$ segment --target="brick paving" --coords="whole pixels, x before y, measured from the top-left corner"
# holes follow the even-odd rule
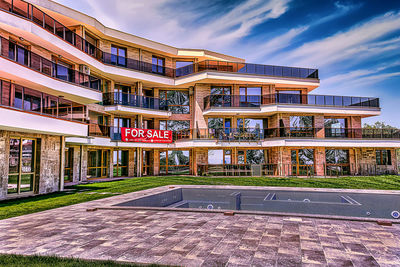
[[[400,266],[400,225],[382,226],[372,222],[363,222],[291,217],[248,215],[225,216],[220,213],[178,212],[146,210],[99,210],[87,213],[86,208],[125,201],[133,196],[144,195],[142,191],[27,215],[0,221],[0,253],[56,255],[64,257],[75,257],[87,259],[104,259],[141,263],[154,263],[187,266],[366,266]],[[161,189],[151,189],[146,192],[156,192]]]

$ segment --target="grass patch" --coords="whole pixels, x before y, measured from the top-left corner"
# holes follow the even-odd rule
[[[154,265],[156,264],[148,265],[139,265],[133,264],[117,263],[113,261],[98,261],[77,259],[56,257],[57,256],[33,256],[11,255],[0,255],[0,266],[17,267],[24,267],[28,266],[33,267],[42,267],[46,266],[59,267],[132,267],[147,266],[156,267],[162,265]]]
[[[324,178],[294,178],[248,177],[203,177],[181,176],[171,176],[141,177],[110,182],[105,182],[72,186],[67,189],[73,189],[72,193],[64,192],[60,192],[26,198],[0,201],[0,219],[8,218],[55,208],[113,196],[115,195],[109,193],[120,193],[122,194],[161,186],[174,184],[179,185],[228,185],[251,186],[273,186],[296,187],[325,188],[366,189],[400,190],[400,176],[392,175],[386,175],[382,176],[360,177]]]

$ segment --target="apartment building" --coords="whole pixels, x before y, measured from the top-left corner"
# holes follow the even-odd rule
[[[396,149],[400,146],[400,132],[396,129],[362,129],[362,118],[380,115],[379,98],[311,94],[320,84],[318,69],[251,64],[242,59],[202,49],[185,49],[173,47],[108,28],[93,18],[49,0],[0,0],[0,199],[62,190],[66,182],[80,183],[90,179],[155,175],[219,175],[328,176],[397,173]]]

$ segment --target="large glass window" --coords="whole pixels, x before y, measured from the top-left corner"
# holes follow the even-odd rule
[[[190,152],[187,150],[170,150],[168,151],[164,151],[160,152],[160,174],[173,174],[177,175],[182,174],[189,174],[190,170]]]
[[[170,111],[175,114],[189,114],[190,112],[190,108],[189,91],[169,90],[167,91],[160,91],[160,106],[163,107],[167,108],[168,111]]]
[[[19,194],[20,193],[33,191],[34,182],[35,176],[35,162],[36,140],[32,139],[16,138],[11,138],[10,141],[9,168],[8,191],[9,194],[15,193]]]
[[[232,151],[230,150],[208,150],[208,164],[212,165],[231,164],[232,160],[231,155],[232,157]]]
[[[237,156],[238,163],[239,165],[244,164],[261,164],[265,163],[265,157],[264,150],[250,149],[246,149],[248,150],[239,150]]]
[[[312,149],[299,149],[297,150],[292,150],[291,152],[292,174],[293,175],[310,175],[314,174],[314,150]]]
[[[112,45],[111,48],[111,64],[117,65],[120,66],[126,66],[126,57],[127,55],[126,48],[119,47],[114,45]]]
[[[129,151],[125,150],[114,150],[113,153],[113,176],[115,177],[128,176],[128,164],[129,158],[128,160],[129,155]]]
[[[314,135],[314,131],[313,127],[314,123],[313,120],[314,116],[290,116],[290,136],[293,137],[313,137]]]
[[[109,166],[110,158],[110,151],[108,150],[89,150],[88,153],[88,178],[105,177],[109,176],[108,175]]]
[[[392,165],[391,155],[391,151],[389,150],[376,150],[376,164],[379,165]]]
[[[212,88],[211,86],[210,105],[213,107],[230,107],[232,103],[231,92],[231,87],[227,86],[228,87],[218,86],[213,86]]]
[[[326,149],[325,152],[326,163],[326,167],[327,175],[347,175],[350,173],[349,154],[349,150],[335,149]]]
[[[178,120],[160,120],[160,130],[165,130],[178,131],[190,129],[190,121],[186,120],[182,121]]]
[[[161,74],[165,74],[165,59],[157,56],[152,56],[152,72],[155,73]]]
[[[326,118],[324,119],[325,137],[339,137],[343,138],[347,136],[347,128],[346,130],[347,120],[344,118]]]
[[[257,107],[261,105],[261,87],[240,87],[239,92],[240,90],[240,106],[243,107]]]

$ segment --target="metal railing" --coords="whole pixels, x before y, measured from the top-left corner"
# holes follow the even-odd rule
[[[1,57],[3,57],[11,60],[30,69],[37,71],[43,74],[60,80],[65,81],[99,91],[101,90],[101,79],[83,73],[66,67],[62,65],[53,62],[35,53],[30,51],[25,48],[10,41],[0,36],[1,48]]]
[[[322,95],[312,95],[308,94],[304,95],[296,94],[274,93],[276,94],[262,95],[209,95],[204,98],[204,109],[206,110],[212,107],[260,107],[261,105],[278,104],[288,104],[309,105],[324,106],[347,107],[368,107],[379,108],[379,98],[344,96]]]
[[[266,139],[281,138],[330,138],[353,139],[400,139],[400,129],[379,129],[361,128],[357,129],[325,128],[303,127],[291,127],[269,128],[264,129],[258,128],[209,128],[187,129],[173,131],[173,141],[186,140],[216,140],[220,142],[246,142],[261,141]],[[120,140],[120,128],[112,126],[101,126],[112,128],[106,133],[114,140]]]
[[[118,92],[113,92],[109,93],[103,93],[103,105],[121,105],[134,107],[151,109],[160,110],[168,110],[168,106],[161,102],[159,98],[148,97],[146,96],[141,96],[133,94]]]
[[[281,137],[290,138],[314,138],[317,132],[322,129],[316,128],[297,128],[294,127],[290,128],[270,128],[266,129],[256,128],[213,128],[191,129],[181,130],[173,132],[173,140],[192,139],[205,139],[223,141],[229,142],[236,141],[240,142],[249,141],[258,141],[271,138],[277,138]]]
[[[360,164],[303,164],[305,165],[288,163],[284,164],[270,163],[262,163],[260,164],[203,164],[197,166],[198,175],[207,176],[261,176],[302,177],[331,177],[354,176],[364,176],[387,175],[398,175],[398,171],[395,165]]]
[[[309,78],[318,79],[318,69],[301,68],[269,65],[256,64],[250,63],[244,63],[232,62],[213,60],[206,60],[200,62],[189,65],[176,69],[176,77],[180,77],[199,72],[206,71],[211,71],[228,72],[261,75],[274,76],[279,77],[302,78]]]
[[[173,78],[180,77],[194,73],[208,70],[250,74],[297,78],[307,78],[318,79],[318,70],[314,69],[290,67],[266,65],[247,63],[230,62],[213,60],[206,60],[183,67],[175,69],[157,65],[147,62],[120,56],[102,51],[96,45],[89,42],[82,37],[35,6],[22,0],[0,0],[0,9],[22,17],[32,21],[32,22],[53,34],[92,57],[106,64],[118,66],[144,72]]]
[[[326,138],[349,138],[372,139],[400,139],[400,130],[395,128],[391,129],[384,129],[362,128],[324,128]]]
[[[0,106],[22,111],[50,117],[53,117],[65,120],[87,123],[86,112],[86,106],[82,105],[54,96],[32,89],[17,85],[4,80],[0,80]],[[16,92],[20,95],[16,98]]]

